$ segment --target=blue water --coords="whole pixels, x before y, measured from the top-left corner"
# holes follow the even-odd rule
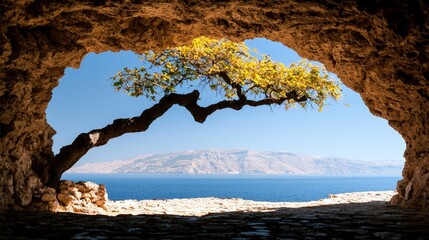
[[[365,191],[377,191],[394,190],[396,186],[396,182],[402,178],[399,176],[384,176],[380,177],[366,176],[354,176],[350,177],[338,176],[306,176],[280,175],[170,175],[124,174],[64,174],[63,179],[75,181],[90,181],[106,185],[109,199],[113,200],[134,199],[140,200],[151,199],[187,198],[206,197],[233,198],[241,198],[249,200],[262,201],[310,201],[325,198],[330,194]]]

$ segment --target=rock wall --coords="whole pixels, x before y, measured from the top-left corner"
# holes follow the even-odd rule
[[[296,0],[284,1],[252,0],[199,1],[195,0],[177,1],[156,0],[152,1],[128,0],[120,1],[102,0],[54,1],[32,0],[5,0],[0,3],[0,204],[0,210],[22,210],[32,202],[37,189],[43,188],[38,176],[40,170],[53,155],[51,148],[54,131],[46,121],[45,111],[51,98],[51,93],[66,67],[78,67],[85,54],[91,52],[130,50],[141,52],[148,49],[160,49],[189,42],[192,38],[202,35],[219,38],[224,37],[238,41],[255,37],[262,37],[281,42],[294,49],[302,56],[322,62],[331,71],[336,73],[345,84],[360,94],[372,113],[388,120],[390,125],[402,135],[408,145],[405,153],[406,163],[403,173],[403,180],[398,183],[398,194],[392,202],[410,207],[420,207],[429,209],[429,45],[429,2],[422,0],[390,0],[370,1],[356,0],[338,1]]]
[[[108,200],[107,191],[106,193],[105,185],[101,184],[99,185],[92,182],[85,182],[81,181],[76,183],[71,181],[61,180],[56,189],[47,187],[44,187],[35,191],[33,195],[33,201],[26,209],[32,211],[70,212],[79,213],[105,213],[107,209],[105,205]]]

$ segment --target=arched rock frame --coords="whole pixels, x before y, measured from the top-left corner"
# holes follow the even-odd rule
[[[143,1],[137,0],[121,1],[18,1],[6,0],[1,3],[0,48],[0,210],[20,210],[31,204],[34,195],[43,187],[38,176],[42,168],[53,155],[51,148],[54,131],[46,122],[45,112],[53,90],[66,67],[78,67],[85,54],[91,52],[130,50],[141,52],[148,49],[160,49],[189,42],[192,38],[204,35],[215,38],[225,37],[237,41],[257,37],[262,37],[281,42],[297,51],[301,56],[322,62],[331,71],[337,74],[347,86],[359,93],[372,113],[388,120],[389,124],[401,134],[406,143],[405,157],[406,161],[402,179],[397,186],[398,193],[393,202],[409,207],[429,208],[429,28],[429,4],[423,0],[397,1],[387,0],[370,3],[361,0],[339,1],[217,1]]]

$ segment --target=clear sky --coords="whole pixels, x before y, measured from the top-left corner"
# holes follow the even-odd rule
[[[218,111],[211,115],[204,124],[196,123],[188,112],[180,107],[173,107],[163,116],[154,122],[146,132],[126,135],[110,141],[107,145],[92,149],[79,163],[126,159],[149,153],[166,153],[187,150],[210,149],[242,149],[266,151],[281,151],[313,155],[338,157],[356,160],[394,160],[403,161],[403,153],[405,149],[405,143],[401,136],[388,125],[386,120],[371,115],[358,94],[343,86],[343,101],[333,103],[322,112],[312,109],[295,108],[285,111],[283,107],[248,107],[239,111],[229,110]],[[155,103],[144,98],[135,98],[114,91],[109,78],[126,66],[130,67],[140,65],[136,53],[123,51],[118,53],[107,52],[100,54],[88,54],[82,62],[79,69],[66,69],[64,77],[60,80],[60,84],[54,91],[52,99],[47,110],[48,121],[58,133],[54,137],[54,152],[57,153],[61,147],[71,143],[78,134],[106,126],[116,119],[136,116]],[[297,53],[279,43],[274,43],[265,39],[246,40],[248,46],[271,56],[274,60],[289,64],[300,59]],[[217,100],[210,94],[202,94],[203,103]]]

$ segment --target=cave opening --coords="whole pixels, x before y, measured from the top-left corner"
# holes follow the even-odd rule
[[[7,0],[1,3],[0,54],[0,155],[0,226],[1,236],[8,239],[61,238],[185,238],[190,239],[219,238],[289,238],[293,239],[314,238],[411,239],[428,237],[429,218],[425,212],[429,209],[429,155],[427,148],[429,143],[428,86],[428,3],[422,0],[406,1],[379,1],[369,4],[364,1],[127,1],[81,1],[72,3],[52,1],[15,1]],[[54,211],[60,195],[42,183],[39,171],[52,156],[52,137],[55,131],[48,125],[45,113],[53,90],[67,67],[77,67],[86,53],[124,50],[143,51],[181,45],[200,35],[218,38],[226,37],[235,41],[261,36],[284,43],[305,57],[318,60],[338,75],[345,84],[358,93],[372,114],[387,120],[389,125],[399,133],[406,142],[405,163],[402,174],[403,178],[396,187],[398,193],[390,203],[404,208],[388,206],[380,202],[345,204],[296,209],[292,207],[264,213],[250,213],[242,209],[230,214],[221,214],[184,218],[173,214],[107,217],[103,216],[54,213],[35,213],[18,211]],[[183,209],[190,209],[199,205],[186,204]],[[60,199],[68,202],[70,197],[63,194]],[[307,139],[298,139],[297,142],[306,143]]]
[[[314,156],[322,156],[326,158],[354,160],[354,164],[360,161],[373,163],[372,170],[361,170],[360,175],[382,175],[390,175],[387,179],[364,178],[347,184],[355,185],[355,189],[346,189],[342,191],[386,190],[386,183],[392,191],[403,167],[402,153],[405,147],[403,140],[398,133],[388,126],[385,120],[375,117],[370,113],[358,94],[342,85],[344,98],[339,102],[332,104],[319,114],[316,109],[293,109],[286,111],[280,107],[245,108],[238,112],[230,111],[216,113],[204,124],[195,123],[187,112],[177,107],[158,120],[145,133],[128,134],[112,140],[106,145],[95,148],[88,152],[64,178],[76,181],[85,180],[103,183],[103,179],[98,176],[72,175],[77,172],[110,173],[140,171],[135,169],[121,170],[97,166],[97,164],[119,160],[129,161],[149,156],[176,153],[180,155],[188,150],[207,151],[229,150],[261,152],[288,152],[309,157]],[[153,103],[145,99],[129,97],[114,91],[109,78],[124,67],[138,66],[136,53],[129,51],[123,51],[118,53],[109,52],[98,54],[89,53],[83,60],[79,69],[66,69],[65,76],[60,80],[60,84],[55,90],[47,111],[48,122],[58,133],[54,136],[54,152],[58,154],[59,148],[70,143],[77,135],[108,124],[114,119],[139,115],[143,109],[150,107]],[[287,65],[300,59],[299,55],[294,51],[277,42],[260,38],[245,41],[247,45]],[[203,166],[187,162],[177,162],[174,169],[150,169],[140,170],[152,177],[154,173],[162,173],[221,174],[237,173],[237,169],[230,170],[217,166]],[[273,167],[266,169],[248,169],[244,174],[266,173],[277,174],[298,174],[359,175],[359,172],[332,166],[330,170],[325,166],[324,172],[313,169],[284,172],[274,171]],[[159,182],[153,182],[161,176],[150,179],[152,186],[144,185],[146,193],[141,196],[133,194],[133,198],[144,199],[193,196],[179,191],[176,195],[160,194],[156,184],[162,184],[163,179]],[[116,201],[127,196],[119,191],[127,188],[115,175],[116,181],[108,180],[107,191],[111,185],[114,194],[109,196]],[[339,191],[332,192],[332,186],[310,198],[300,198],[305,200],[314,200]],[[220,192],[217,197],[236,197],[251,198],[245,192],[238,196]],[[218,97],[214,94],[205,92],[201,99],[208,102]],[[289,195],[276,199],[285,201],[300,200]],[[277,188],[289,193],[293,193],[280,184]],[[250,177],[249,182],[261,177],[256,175]],[[266,197],[255,200],[270,200]],[[182,190],[187,187],[182,182]],[[306,190],[316,192],[316,188]],[[333,164],[342,164],[333,160]],[[261,195],[270,195],[263,191]],[[80,92],[77,99],[75,92]],[[207,191],[200,186],[200,191]],[[384,171],[379,169],[385,167]]]

